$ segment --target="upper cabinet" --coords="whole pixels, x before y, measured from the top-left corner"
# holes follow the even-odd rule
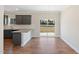
[[[8,15],[4,15],[4,24],[6,24],[7,26],[8,22]]]
[[[4,15],[4,25],[16,24],[16,22],[15,18],[9,17],[8,15]]]
[[[17,15],[14,17],[9,16],[11,15],[4,15],[4,25],[16,24],[17,25],[30,25],[31,23],[31,15]]]
[[[25,24],[30,25],[31,23],[31,15],[16,15],[16,24],[21,25],[27,25]]]
[[[16,24],[22,24],[22,16],[20,15],[16,15]]]

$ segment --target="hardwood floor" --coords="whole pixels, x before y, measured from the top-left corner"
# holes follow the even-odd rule
[[[45,37],[42,37],[38,38],[32,38],[32,40],[28,42],[25,46],[26,47],[14,46],[13,45],[11,40],[13,39],[5,39],[4,42],[4,53],[7,54],[76,54],[76,52],[72,49],[63,41],[59,38],[49,37],[50,38]]]

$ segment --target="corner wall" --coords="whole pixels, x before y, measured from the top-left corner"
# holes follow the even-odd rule
[[[79,6],[71,6],[69,7],[62,12],[61,21],[61,37],[67,44],[68,42],[68,46],[69,44],[73,49],[79,53]]]

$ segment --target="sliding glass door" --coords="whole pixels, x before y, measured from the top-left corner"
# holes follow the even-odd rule
[[[40,19],[40,36],[54,36],[55,34],[55,20],[53,19],[46,19],[42,18],[44,19]]]

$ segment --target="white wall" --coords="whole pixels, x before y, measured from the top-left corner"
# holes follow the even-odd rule
[[[49,18],[53,19],[54,17],[56,21],[56,35],[59,36],[60,34],[60,26],[59,28],[60,24],[59,21],[60,21],[59,17],[60,19],[60,12],[57,11],[53,12],[24,12],[26,11],[22,12],[24,11],[20,12],[22,11],[14,13],[7,12],[4,14],[9,14],[9,17],[14,17],[13,14],[16,15],[32,15],[32,22],[31,23],[33,24],[29,25],[19,25],[21,26],[17,25],[13,25],[14,29],[15,28],[25,29],[26,27],[26,29],[33,28],[32,36],[35,37],[40,37],[40,20],[41,16],[43,16],[48,19]],[[8,27],[7,26],[7,28],[8,28]]]
[[[79,6],[71,6],[69,7],[62,12],[61,21],[61,35],[62,39],[66,42],[74,49],[79,53]]]
[[[3,53],[3,15],[4,13],[3,6],[0,6],[0,53]]]

